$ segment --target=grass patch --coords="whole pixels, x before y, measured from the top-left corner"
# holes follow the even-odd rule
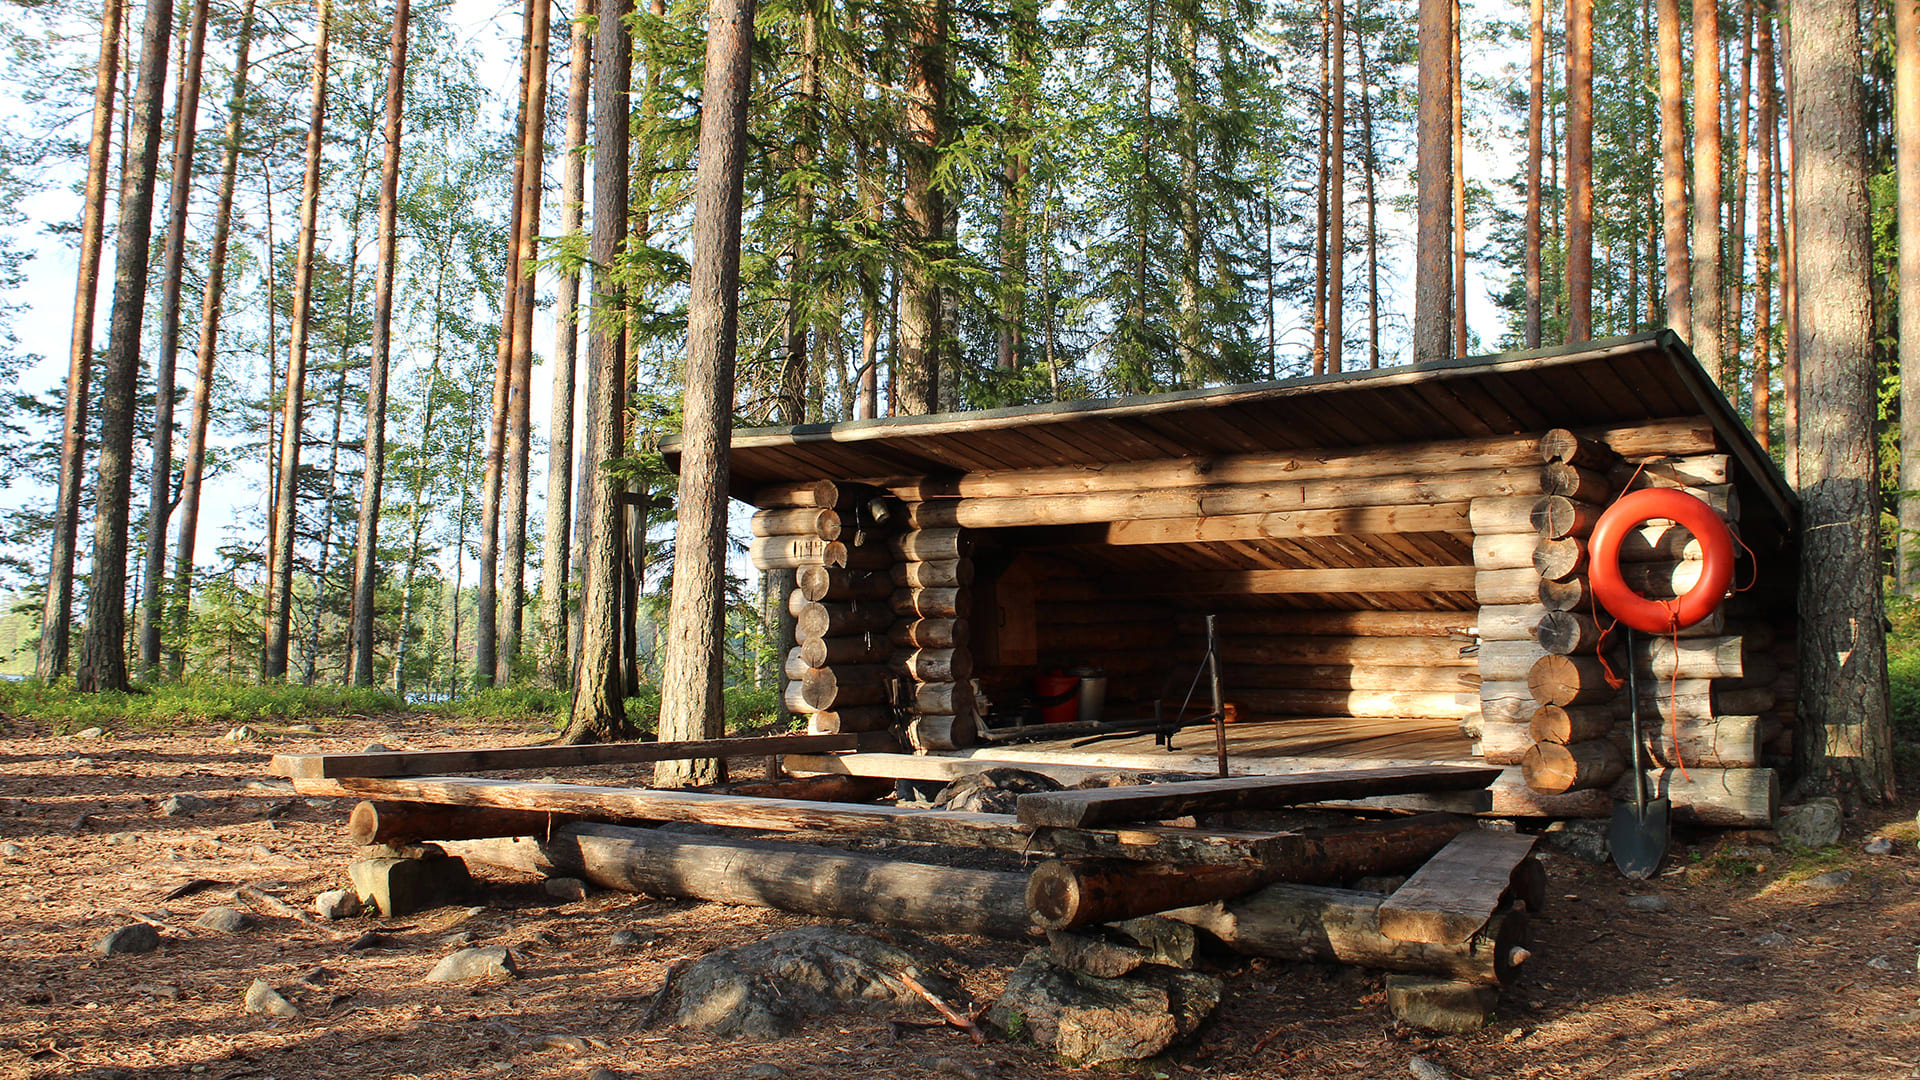
[[[396,712],[406,708],[399,697],[389,692],[370,688],[309,687],[206,680],[136,686],[127,692],[82,693],[65,681],[51,685],[25,680],[0,682],[0,718],[45,725],[58,735],[93,727],[148,729],[201,723],[318,722],[331,718]]]

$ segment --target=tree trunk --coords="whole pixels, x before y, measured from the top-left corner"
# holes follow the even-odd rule
[[[627,23],[631,0],[612,0],[600,6],[593,51],[597,59],[593,75],[593,195],[589,258],[592,275],[588,337],[586,472],[579,496],[582,540],[582,588],[570,718],[562,742],[579,743],[631,738],[636,733],[624,710],[625,688],[621,663],[620,594],[625,559],[622,526],[624,481],[604,471],[600,459],[618,454],[624,445],[624,360],[620,327],[625,321],[625,301],[613,269],[621,253],[628,222],[629,89],[631,84],[632,40]]]
[[[386,404],[391,347],[390,332],[397,250],[396,217],[410,0],[397,0],[392,18],[385,92],[384,146],[377,214],[378,259],[363,453],[364,461],[355,550],[349,648],[348,681],[357,687],[373,685],[374,626],[378,561],[378,526],[384,470]]]
[[[716,738],[724,734],[722,688],[728,458],[738,311],[740,233],[746,141],[746,107],[751,71],[754,0],[712,0],[709,5],[706,74],[703,88],[693,236],[694,258],[690,278],[681,473],[668,649],[662,679],[659,736],[662,740]],[[718,781],[725,769],[717,759],[664,763],[655,769],[655,786],[687,786]]]
[[[1593,156],[1592,152],[1593,98],[1593,0],[1567,0],[1567,180],[1568,186],[1566,276],[1568,299],[1567,341],[1584,342],[1592,338]]]
[[[1900,344],[1900,427],[1899,526],[1895,563],[1899,592],[1914,596],[1920,577],[1911,548],[1920,532],[1920,10],[1908,3],[1895,3],[1895,106],[1898,234],[1898,336]],[[1763,97],[1762,139],[1767,121]]]
[[[1525,282],[1526,300],[1524,334],[1525,347],[1532,349],[1541,347],[1542,232],[1541,228],[1542,138],[1544,103],[1545,44],[1544,39],[1544,0],[1530,0],[1529,26],[1530,42],[1527,183],[1527,201],[1525,215]]]
[[[1037,0],[1018,0],[1012,8],[1008,34],[1012,67],[1011,127],[1019,145],[1006,155],[1000,242],[1002,299],[997,339],[997,366],[1004,371],[1017,371],[1024,339],[1028,267],[1028,240],[1031,194],[1028,178],[1029,154],[1027,143],[1033,128],[1033,87],[1036,82],[1034,48],[1039,31],[1039,5]]]
[[[1731,105],[1737,150],[1732,167],[1733,189],[1730,210],[1726,268],[1723,272],[1722,379],[1730,398],[1737,400],[1739,396],[1741,343],[1743,339],[1745,306],[1748,162],[1751,146],[1750,104],[1753,61],[1753,22],[1756,17],[1755,0],[1746,0],[1738,92]]]
[[[1178,336],[1180,357],[1177,377],[1182,385],[1193,387],[1205,384],[1211,358],[1206,355],[1200,300],[1202,241],[1199,204],[1200,150],[1199,145],[1201,121],[1198,94],[1198,30],[1195,11],[1189,10],[1178,21],[1180,48],[1178,63],[1173,65],[1177,107],[1181,121],[1175,141],[1180,160],[1181,180],[1177,196],[1181,247]],[[1326,165],[1325,118],[1323,113],[1322,166]]]
[[[895,414],[925,414],[938,410],[940,292],[931,265],[943,240],[944,221],[943,196],[932,180],[942,136],[946,71],[947,8],[945,0],[914,0],[905,13],[909,26],[906,81],[898,151],[904,175],[903,207],[907,249],[902,267]]]
[[[1657,43],[1661,124],[1663,236],[1665,252],[1666,326],[1676,333],[1689,336],[1693,333],[1690,297],[1691,282],[1687,230],[1685,131],[1679,0],[1657,0]]]
[[[1762,448],[1771,447],[1771,369],[1773,286],[1778,200],[1778,131],[1776,79],[1771,10],[1764,2],[1756,12],[1760,87],[1758,127],[1758,164],[1760,173],[1756,187],[1755,308],[1754,363],[1751,396],[1751,427]]]
[[[1328,371],[1337,372],[1343,370],[1344,334],[1345,173],[1346,163],[1345,39],[1346,35],[1345,0],[1331,0],[1331,134],[1329,182],[1327,352]]]
[[[412,466],[409,507],[409,537],[389,685],[395,694],[403,694],[406,688],[405,668],[413,606],[413,596],[420,562],[425,513],[422,501],[427,473],[426,464],[429,434],[433,431],[440,395],[441,366],[444,358],[446,269],[450,262],[456,233],[449,222],[435,277],[432,331],[433,350],[424,393],[426,403],[421,423],[418,455]],[[464,547],[463,543],[456,547],[456,558],[464,560]],[[463,473],[462,498],[465,494]]]
[[[83,691],[120,691],[127,688],[125,632],[127,538],[131,487],[133,427],[148,269],[151,218],[172,14],[172,0],[150,0],[142,29],[140,75],[132,93],[130,137],[120,197],[113,300],[100,389],[100,449],[95,488],[96,509],[87,603],[88,614],[77,683]]]
[[[1452,355],[1465,356],[1469,352],[1466,307],[1466,195],[1465,183],[1463,76],[1461,58],[1462,18],[1460,0],[1453,0],[1450,18],[1449,50],[1451,70],[1450,86],[1451,136],[1451,186],[1453,280],[1452,289],[1454,346]]]
[[[1721,247],[1720,208],[1721,183],[1720,86],[1718,0],[1693,0],[1693,84],[1694,88],[1693,223],[1692,342],[1695,355],[1717,386],[1721,380]]]
[[[1449,225],[1452,217],[1451,97],[1452,69],[1450,54],[1452,0],[1418,0],[1418,121],[1417,144],[1418,228],[1416,250],[1415,310],[1413,324],[1413,360],[1419,362],[1445,359],[1450,353],[1450,327],[1452,312],[1452,281]]]
[[[1326,325],[1328,257],[1330,120],[1329,111],[1329,46],[1330,0],[1321,0],[1319,53],[1320,83],[1315,110],[1318,122],[1318,161],[1315,183],[1315,214],[1311,364],[1311,373],[1318,376],[1326,371]]]
[[[569,627],[568,584],[571,580],[572,471],[574,448],[573,418],[576,401],[579,271],[570,264],[563,266],[557,287],[556,336],[549,438],[548,483],[544,527],[541,591],[541,683],[557,688],[567,685]],[[585,144],[593,43],[584,23],[571,26],[568,110],[563,159],[560,235],[567,239],[580,233],[585,184]],[[582,0],[579,15],[591,15],[595,0]]]
[[[124,0],[102,0],[101,48],[96,70],[96,83],[78,257],[78,268],[63,419],[57,501],[54,515],[49,580],[42,618],[36,662],[36,677],[47,683],[65,675],[69,660],[75,554],[84,470],[93,346],[93,328],[103,239],[106,192]]]
[[[1848,0],[1789,0],[1794,193],[1800,247],[1795,257],[1799,299],[1804,301],[1797,328],[1805,378],[1801,387],[1805,409],[1799,463],[1805,525],[1801,564],[1800,740],[1803,788],[1879,803],[1895,797],[1879,553],[1870,273],[1869,203],[1864,153],[1858,6]]]
[[[210,421],[210,404],[222,311],[226,264],[245,110],[244,106],[256,0],[247,0],[243,9],[236,50],[235,73],[229,100],[229,117],[225,133],[221,179],[199,325],[194,389],[180,489],[173,590],[169,614],[170,630],[174,644],[167,663],[172,677],[178,680],[184,672],[184,639],[190,613],[200,499]]]
[[[291,339],[281,431],[281,447],[276,487],[269,624],[262,675],[267,679],[283,679],[287,672],[290,640],[293,551],[298,505],[298,474],[302,428],[314,249],[316,241],[321,159],[326,109],[326,90],[331,0],[317,0],[317,34],[312,69],[310,115],[301,206],[301,230],[297,249],[291,323]]]
[[[1354,35],[1361,85],[1362,133],[1362,152],[1367,213],[1368,313],[1368,353],[1370,369],[1378,369],[1380,360],[1379,333],[1378,230],[1377,226],[1376,159],[1373,125],[1373,110],[1366,44],[1365,7],[1362,3],[1356,23]],[[1267,206],[1269,228],[1271,223],[1271,204],[1269,199]],[[1269,303],[1271,307],[1271,274],[1269,265]],[[1271,243],[1269,239],[1269,261],[1271,256]]]
[[[151,465],[145,563],[138,620],[139,669],[144,679],[155,680],[160,675],[163,582],[165,578],[167,526],[172,504],[172,434],[179,336],[181,279],[185,255],[185,239],[207,19],[208,0],[196,0],[188,20],[188,38],[176,96],[175,133],[162,278],[161,317],[155,378],[155,403],[150,444]]]
[[[1779,235],[1783,252],[1780,263],[1782,281],[1781,316],[1784,334],[1781,395],[1783,404],[1781,433],[1783,470],[1790,485],[1799,486],[1801,344],[1798,263],[1799,214],[1797,165],[1789,158],[1798,159],[1797,127],[1799,123],[1795,110],[1795,73],[1792,44],[1793,34],[1791,18],[1777,21],[1777,49],[1780,53],[1785,95],[1784,121],[1786,129],[1784,144],[1776,138],[1776,151],[1782,155],[1781,188],[1775,195],[1781,217]]]

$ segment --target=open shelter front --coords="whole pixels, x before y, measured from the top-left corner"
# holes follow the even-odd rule
[[[1698,822],[1752,824],[1770,822],[1793,738],[1797,503],[1774,465],[1676,337],[1662,332],[1550,350],[1159,395],[734,433],[730,490],[754,505],[752,559],[765,572],[792,572],[796,642],[786,661],[786,703],[818,734],[862,734],[862,753],[792,759],[792,768],[933,780],[1003,762],[1069,776],[1116,768],[1282,773],[1343,762],[1507,765],[1478,810],[1506,815],[1600,816],[1629,777],[1628,686],[1637,690],[1652,788]],[[1737,532],[1738,590],[1703,623],[1666,637],[1639,635],[1631,651],[1590,596],[1586,538],[1603,509],[1630,487],[1677,487],[1701,498]],[[1670,521],[1632,529],[1619,554],[1623,578],[1648,597],[1680,596],[1701,577],[1700,544]],[[1206,637],[1212,616],[1227,720],[1223,747],[1200,721],[1213,714]]]

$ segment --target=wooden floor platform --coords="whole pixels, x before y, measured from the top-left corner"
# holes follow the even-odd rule
[[[1278,758],[1355,759],[1428,763],[1482,764],[1473,754],[1473,744],[1456,721],[1437,719],[1326,717],[1298,717],[1227,724],[1229,758]],[[974,751],[998,757],[1069,752],[1078,760],[1102,756],[1212,757],[1214,750],[1213,728],[1196,724],[1172,736],[1172,753],[1149,733],[1109,738],[1079,746],[1085,736],[1009,744],[991,744]]]

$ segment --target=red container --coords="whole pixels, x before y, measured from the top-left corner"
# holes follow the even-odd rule
[[[1078,720],[1080,677],[1065,674],[1058,669],[1047,674],[1036,677],[1035,689],[1043,723],[1068,723]]]

